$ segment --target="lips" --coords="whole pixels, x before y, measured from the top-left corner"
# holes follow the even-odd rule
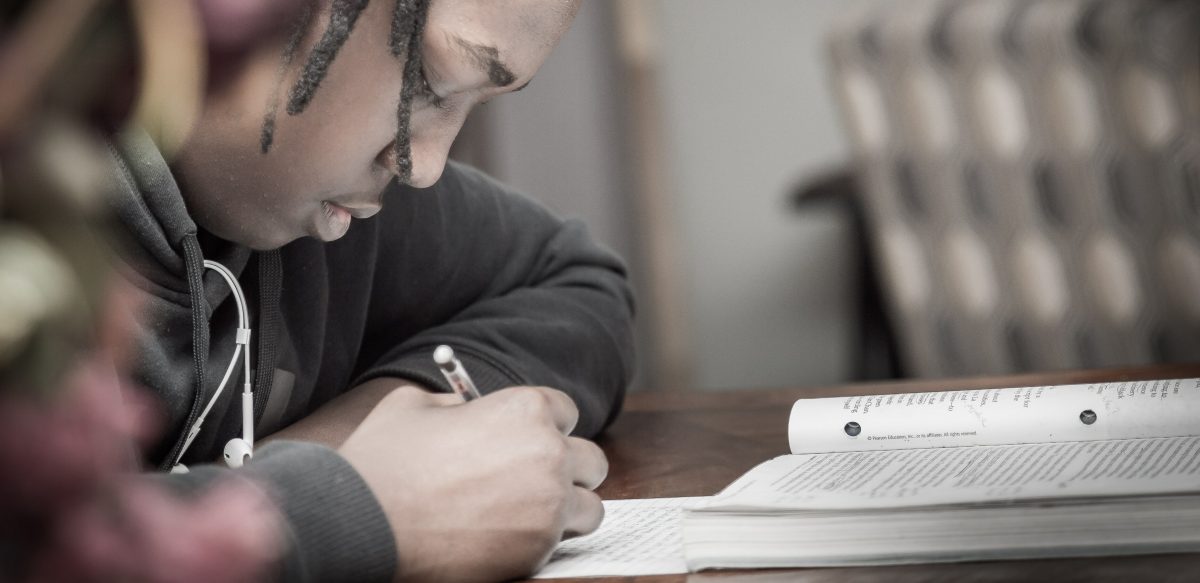
[[[367,203],[356,204],[350,203],[328,202],[331,207],[343,210],[356,219],[366,219],[371,217],[378,213],[382,208],[381,204]]]
[[[311,216],[307,229],[308,234],[320,240],[327,242],[336,240],[344,236],[349,229],[353,219],[367,219],[377,214],[383,208],[378,193],[372,196],[363,193],[356,195],[349,195],[333,199],[323,200]]]

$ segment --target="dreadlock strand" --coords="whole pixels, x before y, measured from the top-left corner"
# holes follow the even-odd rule
[[[290,34],[281,56],[274,86],[270,95],[267,109],[260,135],[260,147],[263,154],[268,152],[273,143],[278,109],[278,104],[282,86],[287,70],[292,62],[301,42],[311,25],[312,19],[317,9],[315,0],[308,0],[294,23]]]
[[[389,38],[389,46],[394,57],[401,57],[408,48],[409,42],[412,37],[416,23],[416,19],[423,11],[420,0],[396,0]]]
[[[423,85],[423,67],[421,45],[428,5],[428,0],[397,0],[392,26],[392,34],[390,41],[394,55],[406,54],[402,75],[402,85],[397,114],[397,133],[395,141],[395,149],[398,179],[402,182],[407,182],[411,179],[413,167],[411,147],[411,123],[412,105],[417,92]],[[403,51],[396,50],[402,41],[406,41]],[[407,39],[398,35],[406,32]]]
[[[370,0],[334,0],[328,24],[321,38],[311,51],[300,75],[290,92],[287,108],[288,115],[296,115],[303,112],[311,100],[337,54],[351,33],[360,14],[367,5]]]

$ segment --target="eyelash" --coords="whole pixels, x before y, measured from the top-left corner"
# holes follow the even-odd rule
[[[446,99],[438,95],[434,92],[424,69],[422,69],[420,79],[421,84],[418,90],[419,95],[437,109],[444,110],[450,109]]]

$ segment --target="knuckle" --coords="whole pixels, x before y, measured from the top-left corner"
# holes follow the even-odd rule
[[[533,387],[517,387],[510,390],[509,399],[512,407],[531,418],[550,418],[552,407],[549,396],[540,389]]]
[[[579,467],[586,469],[585,475],[589,481],[601,482],[607,476],[609,469],[609,463],[603,450],[593,442],[581,438],[571,437],[572,442]]]
[[[569,456],[569,449],[567,443],[561,436],[551,434],[548,438],[540,440],[537,455],[549,465],[555,468],[565,465]]]
[[[592,441],[581,438],[575,438],[581,442],[586,453],[584,454],[596,459],[607,467],[607,458],[605,453],[599,445]]]

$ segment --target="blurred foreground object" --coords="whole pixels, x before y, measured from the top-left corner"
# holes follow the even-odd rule
[[[246,581],[260,579],[282,550],[277,513],[264,492],[248,480],[231,480],[189,497],[176,495],[159,481],[139,473],[138,448],[157,432],[157,408],[121,376],[134,332],[135,294],[121,283],[110,247],[106,198],[112,181],[106,139],[132,117],[171,149],[186,139],[205,87],[205,51],[199,14],[191,2],[68,0],[11,3],[0,10],[0,168],[0,477],[0,578],[7,580],[68,581]]]
[[[1189,0],[923,0],[880,4],[847,20],[831,37],[833,79],[853,140],[859,180],[905,372],[913,376],[984,374],[1200,360],[1200,4]]]

